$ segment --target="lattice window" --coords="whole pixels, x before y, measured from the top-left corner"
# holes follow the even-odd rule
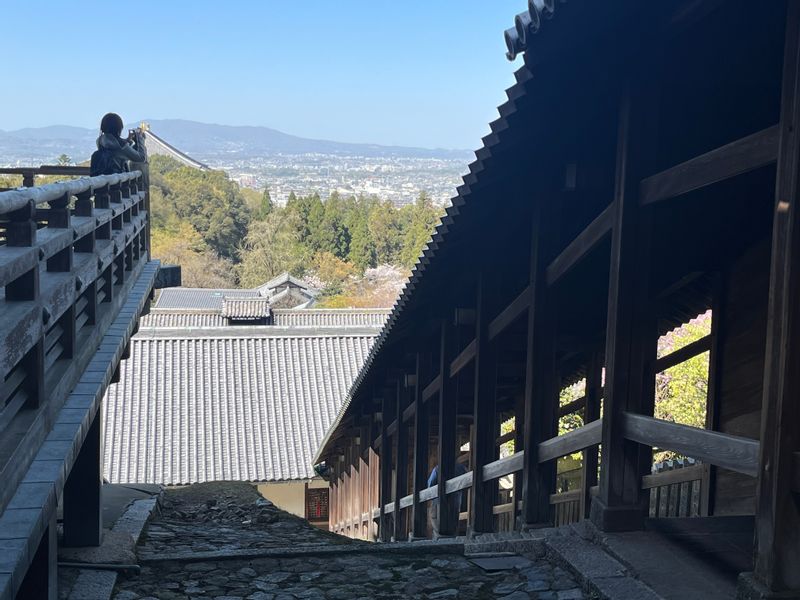
[[[306,518],[309,520],[327,520],[329,513],[329,492],[328,488],[307,488],[305,497],[306,511]]]

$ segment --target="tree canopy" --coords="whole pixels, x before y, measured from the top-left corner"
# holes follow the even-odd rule
[[[227,285],[256,286],[285,271],[298,276],[313,276],[323,288],[322,302],[337,306],[353,302],[357,293],[368,294],[362,275],[367,270],[386,265],[409,270],[415,263],[443,212],[423,193],[414,203],[400,207],[374,196],[345,196],[333,191],[327,199],[314,192],[304,195],[290,194],[285,207],[273,203],[268,187],[260,192],[241,188],[221,171],[202,171],[184,166],[169,157],[153,156],[150,163],[154,255],[187,265],[183,270],[183,284],[189,286],[217,286],[221,280]],[[380,302],[387,303],[384,285]]]

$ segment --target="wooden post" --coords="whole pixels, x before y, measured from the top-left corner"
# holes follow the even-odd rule
[[[64,546],[99,546],[102,538],[102,521],[101,498],[102,477],[101,468],[102,455],[101,414],[99,410],[94,418],[74,465],[65,483],[63,495],[63,507],[64,511],[63,526],[64,530],[63,541]]]
[[[455,507],[448,500],[445,491],[445,483],[455,475],[456,446],[457,406],[456,389],[454,383],[449,376],[449,366],[454,354],[454,334],[453,327],[448,321],[444,320],[441,325],[439,374],[441,381],[439,393],[439,438],[437,471],[439,536],[454,536],[457,530],[459,507]]]
[[[474,379],[473,423],[470,447],[473,458],[473,480],[471,491],[469,526],[470,533],[493,532],[493,507],[496,494],[497,480],[483,481],[483,466],[497,458],[497,449],[495,443],[498,432],[495,413],[496,371],[496,344],[490,344],[487,330],[490,317],[489,295],[491,291],[491,286],[485,273],[479,276],[476,308],[476,351],[474,361],[475,381]]]
[[[775,205],[772,241],[772,256],[762,409],[760,466],[757,492],[755,576],[772,592],[793,592],[796,597],[800,595],[800,506],[797,493],[791,489],[798,484],[800,437],[798,426],[800,422],[800,371],[800,228],[800,138],[798,132],[800,125],[800,4],[789,1],[787,12]]]
[[[548,298],[545,271],[547,255],[550,243],[549,238],[551,211],[537,206],[534,211],[531,239],[530,277],[531,301],[528,313],[526,365],[524,396],[525,408],[523,442],[524,447],[522,498],[523,502],[522,527],[528,528],[550,523],[552,519],[551,514],[550,497],[555,485],[555,461],[539,464],[538,449],[540,443],[554,436],[556,432],[556,415],[557,393],[555,386],[554,339],[554,320]]]
[[[58,596],[57,553],[57,526],[55,512],[49,522],[36,549],[16,597],[21,598],[34,598],[44,600],[56,600]]]
[[[391,408],[392,388],[385,388],[382,403],[382,412],[380,458],[380,480],[379,503],[380,514],[379,529],[379,538],[383,541],[389,541],[391,536],[389,518],[385,511],[385,506],[391,501],[392,475],[392,443],[387,429],[392,412]]]
[[[594,351],[591,356],[587,369],[584,411],[584,425],[600,418],[600,409],[602,394],[602,354],[598,351]],[[598,474],[598,446],[583,450],[582,494],[581,518],[588,517],[591,504],[591,488],[597,484]]]
[[[655,358],[657,335],[647,294],[649,267],[649,207],[639,207],[639,185],[643,169],[643,152],[655,146],[654,136],[644,131],[646,111],[656,111],[655,104],[645,101],[638,89],[634,98],[630,84],[622,94],[618,131],[614,204],[615,215],[612,236],[605,357],[606,367],[602,445],[603,458],[599,496],[592,501],[591,518],[599,528],[608,531],[640,529],[647,511],[646,496],[641,489],[641,477],[649,472],[652,455],[652,449],[625,439],[623,433],[623,419],[625,411],[653,415],[654,386],[648,384],[649,363]]]
[[[408,484],[408,428],[403,418],[403,412],[407,404],[405,400],[408,396],[408,391],[401,377],[395,388],[396,399],[395,406],[395,416],[397,425],[396,434],[396,466],[394,474],[395,481],[394,488],[394,521],[393,538],[395,542],[406,538],[406,514],[400,507],[400,499],[406,495]]]
[[[415,416],[414,445],[413,481],[412,538],[422,538],[426,536],[427,526],[427,509],[425,504],[421,504],[419,500],[419,492],[426,488],[428,475],[429,433],[429,408],[422,400],[422,390],[429,378],[429,357],[416,354],[416,380],[414,390],[414,400],[416,407]]]

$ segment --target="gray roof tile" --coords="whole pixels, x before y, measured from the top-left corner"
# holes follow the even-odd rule
[[[103,403],[104,473],[110,482],[180,484],[218,480],[275,481],[312,478],[312,458],[374,341],[374,330],[313,330],[303,334],[281,335],[276,327],[262,327],[265,336],[252,327],[233,335],[230,328],[204,331],[203,335],[160,336],[138,335],[132,338],[130,359],[122,362],[120,382],[110,386]]]

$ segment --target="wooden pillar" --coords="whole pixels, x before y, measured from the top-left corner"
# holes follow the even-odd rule
[[[387,428],[393,412],[391,402],[393,392],[392,388],[386,388],[383,395],[382,404],[381,440],[380,453],[380,480],[379,503],[380,514],[379,529],[379,537],[381,541],[390,541],[392,530],[390,517],[385,513],[385,506],[391,501],[392,483],[392,441],[388,434]]]
[[[429,430],[428,407],[422,402],[422,388],[429,380],[429,357],[416,354],[416,379],[414,388],[415,416],[414,444],[413,483],[412,525],[412,538],[422,538],[426,536],[427,526],[427,506],[419,502],[419,493],[427,487],[428,474]]]
[[[394,486],[395,493],[394,498],[394,519],[393,540],[398,541],[406,538],[406,512],[400,509],[400,500],[407,494],[408,480],[408,428],[403,418],[403,412],[407,405],[408,390],[402,378],[396,384],[395,418],[397,423],[396,434],[396,466],[394,474],[395,481]]]
[[[57,555],[57,532],[56,515],[53,514],[32,559],[16,597],[20,599],[29,598],[43,600],[56,600],[58,596]]]
[[[444,320],[441,325],[440,350],[440,359],[439,370],[441,381],[439,393],[439,439],[437,469],[439,536],[453,536],[457,533],[459,507],[448,501],[445,491],[446,480],[454,478],[456,455],[457,406],[456,388],[449,375],[449,367],[454,353],[455,341],[454,328],[450,322]]]
[[[91,425],[71,471],[65,482],[63,497],[63,546],[99,546],[102,538],[102,521],[101,498],[102,476],[101,465],[102,455],[101,414],[98,410]]]
[[[329,516],[329,531],[335,532],[337,531],[336,524],[336,502],[337,486],[333,478],[329,486],[329,504],[328,508]]]
[[[526,347],[526,369],[524,393],[525,408],[523,442],[522,528],[527,528],[548,524],[552,521],[550,499],[555,487],[555,460],[539,464],[538,457],[539,444],[555,435],[557,431],[557,391],[554,355],[554,344],[555,322],[552,305],[548,298],[545,271],[547,257],[550,249],[551,211],[537,206],[534,212],[531,239],[530,278],[531,299],[528,315]]]
[[[647,511],[646,495],[641,491],[641,477],[649,472],[652,459],[652,448],[624,439],[623,420],[625,411],[653,415],[654,387],[648,365],[655,357],[657,334],[648,297],[648,277],[650,269],[650,208],[639,206],[639,185],[644,169],[644,153],[655,147],[654,133],[645,131],[648,117],[658,110],[651,93],[645,98],[643,86],[638,82],[627,86],[621,97],[618,132],[614,204],[615,216],[612,233],[605,359],[606,369],[602,439],[602,464],[599,497],[592,499],[591,518],[599,528],[608,531],[640,529]]]
[[[476,308],[476,351],[474,361],[475,381],[474,379],[473,423],[470,447],[473,457],[473,481],[470,493],[471,497],[469,520],[470,533],[493,532],[493,507],[496,496],[497,483],[496,479],[487,482],[483,481],[483,466],[497,458],[497,449],[495,441],[498,433],[495,411],[496,405],[496,380],[497,376],[496,345],[490,343],[488,335],[488,325],[491,315],[490,295],[492,286],[486,274],[482,273],[479,278]]]
[[[584,425],[600,419],[600,410],[602,395],[602,355],[598,350],[591,354],[587,370],[584,412]],[[582,492],[581,518],[588,517],[591,504],[591,488],[598,483],[598,447],[594,446],[583,451]]]
[[[788,2],[782,90],[780,132],[772,242],[772,256],[762,410],[760,467],[757,491],[755,576],[771,592],[786,592],[788,597],[800,597],[800,480],[800,368],[800,221],[800,139],[798,131],[800,127],[800,3]]]

